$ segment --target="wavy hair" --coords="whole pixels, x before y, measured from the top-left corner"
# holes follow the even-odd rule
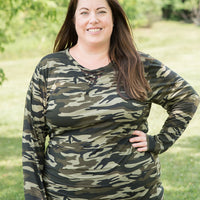
[[[132,30],[126,14],[121,6],[117,0],[106,0],[111,8],[113,17],[114,25],[110,43],[109,56],[110,60],[115,64],[117,83],[117,89],[120,96],[124,98],[133,98],[138,100],[143,101],[147,98],[148,93],[150,90],[150,86],[145,78],[143,65],[141,61],[140,56],[134,44]],[[75,28],[74,20],[74,16],[77,8],[78,0],[70,0],[66,17],[64,22],[56,38],[54,46],[54,53],[65,49],[70,48],[77,44],[78,38]],[[126,95],[122,94],[123,89],[124,91],[125,89]]]

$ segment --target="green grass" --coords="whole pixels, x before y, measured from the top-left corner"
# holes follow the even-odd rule
[[[0,62],[0,66],[4,69],[8,80],[0,87],[0,95],[1,99],[0,110],[1,111],[0,118],[0,200],[23,200],[23,183],[21,163],[21,144],[22,124],[24,105],[24,101],[28,83],[30,79],[31,74],[33,70],[33,65],[36,63],[34,59],[29,59],[25,60],[9,61]]]
[[[39,39],[32,38],[18,40],[9,46],[4,53],[0,55],[0,68],[4,69],[8,80],[0,87],[0,95],[1,99],[0,110],[1,111],[0,118],[0,200],[23,200],[23,181],[21,163],[21,140],[24,103],[26,92],[30,78],[36,65],[42,56],[52,50],[51,46],[52,42],[45,39],[43,44]],[[134,30],[135,39],[138,47],[141,51],[148,53],[162,61],[182,76],[200,93],[200,78],[199,61],[200,53],[199,49],[200,33],[200,28],[194,26],[189,24],[184,24],[173,22],[156,22],[151,29],[138,29]],[[200,112],[200,108],[183,135],[172,148],[160,156],[162,168],[162,179],[165,190],[165,200],[200,200],[199,194],[200,188],[200,136],[199,132],[200,128],[199,120]],[[154,134],[158,133],[167,115],[160,107],[155,105],[152,110],[149,121],[150,129],[150,133]]]

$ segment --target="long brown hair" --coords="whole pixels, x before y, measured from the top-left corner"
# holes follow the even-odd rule
[[[150,90],[150,87],[144,75],[144,68],[141,61],[140,57],[134,44],[133,37],[130,25],[127,17],[124,11],[121,6],[117,0],[107,0],[108,3],[112,11],[113,19],[114,23],[113,32],[111,36],[109,55],[110,60],[115,64],[117,75],[118,92],[122,97],[127,98],[121,93],[121,89],[124,89],[128,97],[143,101],[147,98],[147,95]],[[78,0],[70,0],[66,17],[64,22],[59,32],[55,41],[54,48],[54,52],[57,52],[69,48],[73,47],[77,43],[78,37],[75,28],[74,17],[78,2]]]

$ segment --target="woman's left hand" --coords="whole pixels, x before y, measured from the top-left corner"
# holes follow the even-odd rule
[[[144,152],[148,150],[147,143],[147,136],[144,132],[136,130],[136,131],[133,132],[134,137],[129,139],[129,143],[130,142],[132,143],[132,147],[136,148],[138,152]]]

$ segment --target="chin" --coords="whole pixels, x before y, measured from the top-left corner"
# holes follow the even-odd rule
[[[91,41],[86,41],[86,44],[89,45],[95,45],[98,46],[96,45],[100,46],[104,45],[107,46],[109,42],[109,41],[93,40],[89,40]]]

